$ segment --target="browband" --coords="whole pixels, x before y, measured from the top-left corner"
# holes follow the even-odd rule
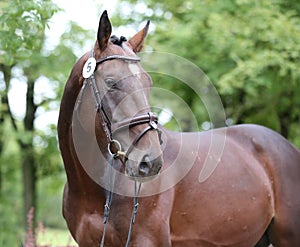
[[[137,62],[141,60],[141,58],[136,56],[136,57],[127,56],[117,55],[112,55],[96,60],[96,63],[97,65],[106,61],[117,59],[129,61],[133,61]]]

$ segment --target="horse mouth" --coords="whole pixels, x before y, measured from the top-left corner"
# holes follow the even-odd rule
[[[126,161],[125,166],[125,174],[129,179],[140,182],[147,182],[155,179],[159,174],[163,164],[163,161],[161,157],[157,157],[157,158],[153,160],[149,159],[149,156],[145,155],[142,160],[143,161],[137,162],[130,160],[130,159]]]
[[[125,170],[125,175],[131,180],[142,183],[153,181],[155,179],[159,176],[160,172],[158,172],[158,173],[154,175],[144,176],[137,176],[131,175],[127,172]]]

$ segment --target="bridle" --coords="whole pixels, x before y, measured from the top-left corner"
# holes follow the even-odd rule
[[[90,56],[83,68],[83,76],[85,80],[83,87],[87,84],[89,85],[93,95],[97,114],[108,143],[107,149],[110,156],[109,161],[110,167],[109,165],[108,183],[110,187],[106,192],[106,202],[104,206],[104,227],[100,246],[103,247],[105,238],[106,226],[108,219],[110,207],[112,200],[115,173],[114,173],[113,169],[116,159],[120,159],[125,165],[128,157],[136,145],[146,133],[152,130],[157,131],[161,144],[161,132],[158,128],[158,118],[154,113],[150,112],[133,116],[133,117],[125,119],[118,123],[113,124],[105,111],[96,81],[95,74],[94,74],[97,69],[98,65],[110,60],[120,60],[132,62],[139,62],[140,58],[136,56],[132,57],[133,56],[112,55],[96,60],[94,57],[94,50],[92,49]],[[113,134],[121,131],[142,124],[148,124],[134,139],[126,151],[122,151],[121,145],[119,141],[113,138]],[[133,226],[138,207],[138,197],[141,186],[140,182],[138,186],[136,179],[134,185],[134,208],[132,214],[129,230],[126,243],[126,247],[130,246],[129,245]],[[79,95],[79,101],[82,96]]]
[[[94,98],[96,111],[100,118],[100,123],[101,123],[107,139],[108,144],[108,148],[109,154],[118,156],[119,158],[122,156],[126,162],[128,156],[135,146],[139,141],[148,131],[153,130],[157,131],[161,142],[160,130],[158,128],[158,117],[154,113],[150,112],[133,116],[133,117],[125,119],[118,123],[112,124],[105,110],[101,99],[100,92],[97,85],[94,73],[96,70],[99,64],[112,60],[121,60],[133,62],[139,62],[141,58],[134,56],[136,57],[117,55],[112,55],[96,60],[95,61],[93,49],[92,51],[89,60],[94,61],[94,66],[90,67],[93,72],[88,78],[85,78],[88,82],[92,92]],[[113,134],[121,131],[127,128],[131,128],[137,125],[141,125],[142,124],[148,124],[135,138],[132,142],[127,151],[122,151],[120,142],[113,138]],[[112,145],[114,145],[116,151],[113,151]]]

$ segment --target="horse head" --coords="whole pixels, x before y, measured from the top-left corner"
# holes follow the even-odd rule
[[[159,133],[157,127],[157,117],[150,111],[149,96],[150,88],[152,85],[151,77],[145,72],[139,63],[140,59],[136,54],[142,49],[143,43],[148,31],[149,23],[128,41],[123,37],[119,38],[111,35],[112,26],[105,10],[100,19],[96,42],[91,56],[95,59],[93,79],[95,88],[94,97],[98,98],[98,113],[100,116],[100,125],[108,140],[108,152],[112,155],[119,156],[125,166],[125,172],[130,178],[141,181],[154,178],[159,172],[163,164]],[[104,140],[96,140],[101,144]]]

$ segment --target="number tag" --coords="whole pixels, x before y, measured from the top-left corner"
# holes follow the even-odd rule
[[[90,57],[86,62],[83,68],[83,70],[82,74],[85,79],[89,78],[94,72],[96,67],[96,61],[94,57]]]

